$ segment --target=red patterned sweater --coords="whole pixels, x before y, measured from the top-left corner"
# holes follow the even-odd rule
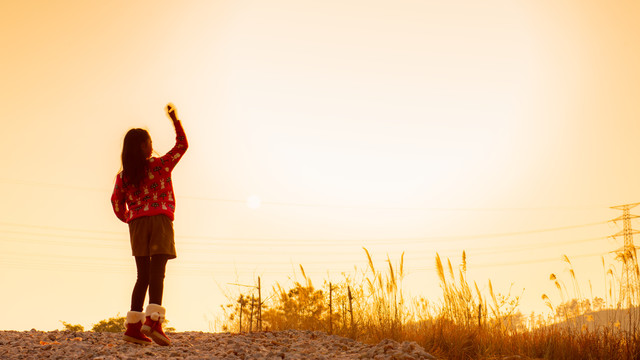
[[[122,171],[117,175],[114,189],[111,199],[113,209],[117,217],[124,222],[128,223],[136,218],[163,214],[167,216],[173,221],[175,208],[175,199],[173,191],[171,176],[172,170],[182,157],[189,146],[180,121],[175,121],[174,125],[176,133],[176,144],[168,153],[161,157],[151,157],[148,161],[148,176],[143,179],[139,187],[124,184]]]

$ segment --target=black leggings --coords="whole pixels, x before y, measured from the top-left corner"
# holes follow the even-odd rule
[[[131,311],[135,311],[142,312],[147,289],[149,290],[149,303],[152,304],[162,305],[163,286],[166,264],[169,258],[169,255],[154,255],[152,256],[135,256],[137,271],[137,279],[133,290],[131,304]]]

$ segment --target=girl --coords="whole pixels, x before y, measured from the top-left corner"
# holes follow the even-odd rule
[[[173,226],[175,203],[171,177],[172,170],[188,148],[186,137],[174,105],[169,103],[166,108],[167,114],[172,121],[176,132],[176,144],[168,153],[161,157],[152,157],[152,141],[147,131],[142,129],[130,129],[124,139],[122,154],[122,170],[117,176],[111,201],[114,212],[119,219],[128,224],[132,251],[137,266],[137,280],[133,289],[131,304],[131,310],[127,313],[126,328],[124,340],[140,344],[150,344],[152,340],[161,345],[170,345],[170,339],[163,333],[162,326],[165,315],[165,308],[161,306],[166,262],[176,257]],[[149,290],[149,303],[145,312],[142,312],[147,289]]]

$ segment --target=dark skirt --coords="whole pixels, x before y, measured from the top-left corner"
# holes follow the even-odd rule
[[[176,258],[176,253],[174,237],[173,223],[170,218],[165,215],[155,215],[153,216],[146,216],[135,219],[129,222],[129,228],[132,253],[133,256],[151,256],[161,254],[168,255],[170,259]]]

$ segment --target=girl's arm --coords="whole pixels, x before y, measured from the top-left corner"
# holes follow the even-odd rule
[[[186,135],[180,121],[177,116],[177,112],[175,106],[169,103],[166,108],[167,114],[172,121],[175,129],[176,135],[176,143],[172,149],[166,154],[160,158],[163,166],[169,168],[169,172],[175,166],[187,150],[188,146]]]
[[[123,188],[122,173],[118,173],[116,180],[116,183],[111,198],[112,207],[115,214],[121,221],[126,222],[128,211],[126,207],[126,200],[125,193]]]

